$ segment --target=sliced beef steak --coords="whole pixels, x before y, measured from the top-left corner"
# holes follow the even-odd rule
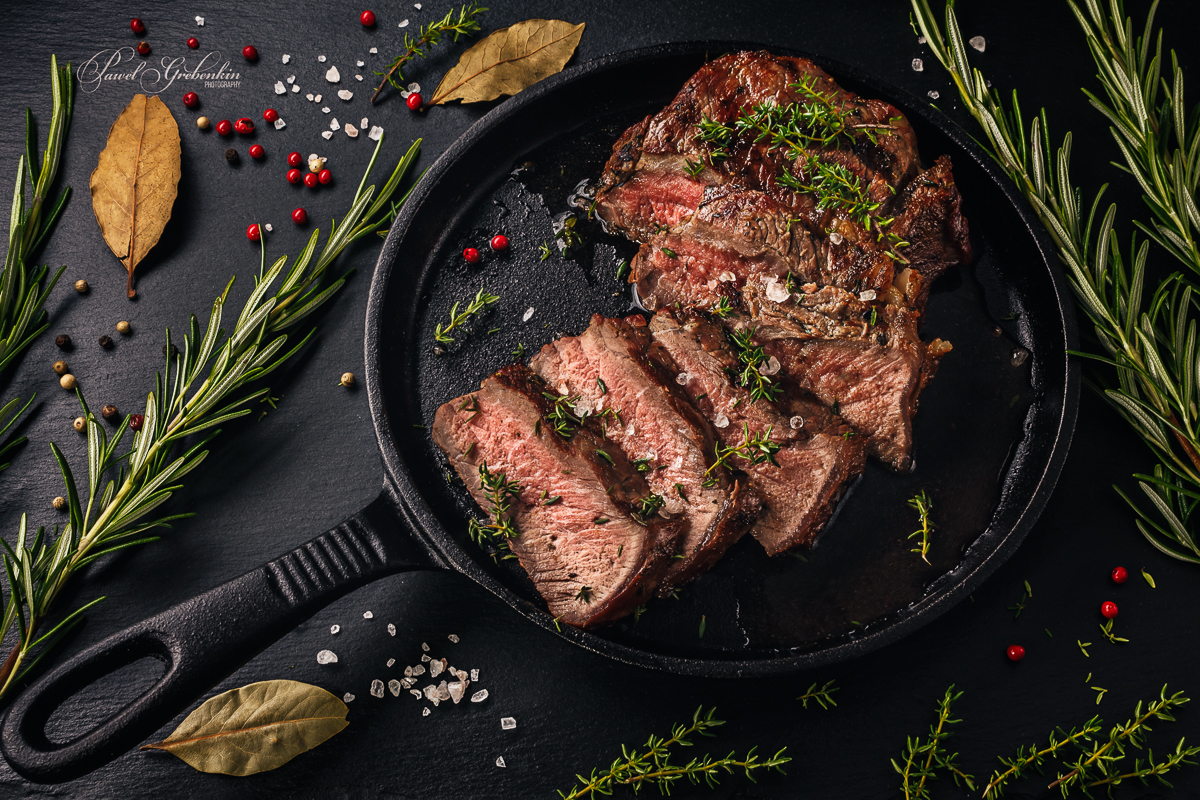
[[[647,482],[662,499],[665,513],[684,516],[684,529],[678,555],[662,580],[666,591],[705,572],[747,529],[760,511],[760,499],[745,486],[709,470],[716,445],[712,427],[689,402],[676,383],[678,372],[667,353],[654,345],[640,316],[626,320],[607,319],[596,315],[587,330],[578,337],[566,337],[546,345],[530,364],[554,391],[568,398],[579,412],[601,417],[611,448],[620,448],[630,460],[644,463]]]
[[[694,311],[660,311],[651,319],[650,328],[656,341],[668,351],[679,368],[688,376],[683,389],[706,416],[713,421],[723,447],[744,447],[748,437],[768,440],[780,448],[771,459],[755,463],[744,455],[731,458],[733,467],[748,474],[752,485],[762,495],[767,507],[750,532],[772,556],[797,545],[810,545],[828,519],[848,480],[861,472],[865,457],[864,442],[817,401],[799,391],[791,391],[787,416],[766,400],[752,401],[748,392],[731,384],[728,373],[740,367],[723,329]]]
[[[618,451],[604,458],[597,453],[606,446],[594,422],[558,432],[550,419],[556,409],[544,383],[525,366],[511,365],[484,380],[479,391],[443,404],[436,413],[432,435],[479,505],[495,517],[495,499],[481,481],[482,468],[495,480],[517,482],[515,497],[504,496],[510,507],[506,515],[519,535],[507,541],[555,617],[575,626],[590,627],[622,617],[650,598],[674,553],[682,522],[654,516],[638,517],[640,502],[651,493],[646,481]]]

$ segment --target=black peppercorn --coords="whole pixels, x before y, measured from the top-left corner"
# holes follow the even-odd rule
[[[171,352],[170,354],[172,358],[176,357],[179,353],[179,349],[176,345],[172,344],[170,347]],[[165,344],[162,349],[162,353],[165,357],[167,354],[167,347]]]
[[[108,349],[112,347],[113,341],[110,336],[106,335],[102,335],[98,340],[99,346],[104,349]]]
[[[65,350],[70,348],[72,344],[71,338],[66,334],[56,336],[55,341],[55,345],[59,348]]]
[[[116,418],[119,413],[117,407],[111,404],[105,404],[101,410],[101,414],[104,419],[110,421]]]
[[[229,163],[234,164],[238,163],[240,159],[239,153],[234,148],[230,148],[225,151],[225,158]]]

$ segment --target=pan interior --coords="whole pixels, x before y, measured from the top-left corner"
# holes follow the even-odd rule
[[[935,285],[921,333],[925,340],[940,336],[955,345],[922,397],[915,423],[916,467],[899,475],[871,461],[813,548],[770,558],[747,536],[712,570],[671,598],[652,601],[636,625],[631,618],[596,633],[608,642],[658,654],[701,659],[767,659],[821,652],[854,642],[895,624],[960,584],[1005,543],[1042,479],[1062,411],[1061,383],[1063,338],[1061,312],[1043,256],[1014,206],[977,162],[940,128],[893,97],[917,129],[923,161],[951,154],[977,256],[974,264],[954,268]],[[392,430],[409,476],[441,529],[430,534],[451,539],[465,558],[536,608],[545,608],[516,560],[492,559],[466,537],[468,516],[480,513],[427,433],[435,411],[443,402],[476,389],[483,378],[508,362],[527,359],[553,338],[581,333],[593,313],[617,317],[635,310],[628,285],[616,279],[617,263],[636,252],[636,245],[605,233],[569,202],[581,181],[595,180],[617,137],[628,125],[664,105],[702,61],[698,55],[673,58],[649,82],[585,81],[546,94],[477,136],[427,192],[410,218],[389,281],[381,325],[380,374]],[[935,529],[928,563],[912,551],[918,516],[905,502],[923,489],[932,500]],[[435,342],[435,326],[447,323],[454,303],[461,312],[481,289],[500,298],[443,344]],[[569,211],[582,242],[563,253],[558,232]],[[868,96],[884,96],[876,89],[835,73],[842,85]],[[507,252],[494,254],[486,244],[498,232],[511,241]],[[478,248],[484,259],[475,266],[462,258],[464,247]]]

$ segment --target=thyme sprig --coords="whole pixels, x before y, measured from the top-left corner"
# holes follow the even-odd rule
[[[490,520],[484,524],[473,518],[468,521],[468,534],[475,543],[482,546],[486,542],[506,546],[505,540],[518,537],[519,533],[509,513],[512,502],[518,498],[521,487],[518,481],[508,479],[506,473],[494,473],[490,471],[486,461],[481,461],[478,468],[480,483],[490,507],[488,511]]]
[[[742,328],[744,329],[729,332],[728,337],[742,366],[742,370],[733,378],[736,385],[749,389],[753,401],[764,399],[775,401],[782,392],[782,386],[773,382],[769,376],[763,374],[762,368],[768,360],[763,347],[753,343],[756,328]]]
[[[488,293],[481,287],[475,296],[461,313],[458,311],[459,301],[453,304],[449,314],[450,320],[445,325],[438,323],[435,328],[435,340],[442,343],[451,343],[456,340],[448,334],[453,330],[459,329],[472,318],[482,313],[486,308],[500,300],[499,296]]]
[[[702,781],[711,788],[717,785],[721,776],[741,770],[750,780],[755,781],[754,773],[763,770],[784,772],[783,766],[793,759],[784,755],[786,747],[767,758],[759,758],[754,747],[739,759],[733,751],[723,758],[707,754],[684,763],[672,762],[673,748],[694,746],[693,735],[713,737],[712,730],[726,723],[714,718],[715,708],[706,713],[702,706],[694,713],[691,723],[675,725],[669,738],[651,735],[644,746],[644,751],[622,745],[622,755],[613,761],[606,772],[594,768],[588,777],[577,773],[578,784],[568,792],[559,791],[560,797],[567,800],[611,794],[617,786],[630,786],[636,791],[644,785],[653,785],[666,795],[685,778],[692,785],[699,785]]]
[[[736,445],[721,446],[719,442],[714,446],[715,460],[705,473],[704,487],[716,485],[715,471],[722,468],[732,470],[735,457],[743,459],[753,465],[768,462],[775,466],[780,466],[774,457],[783,447],[771,439],[773,425],[769,425],[764,431],[752,434],[747,423],[743,422],[743,439]]]
[[[133,415],[128,415],[111,440],[77,389],[87,434],[87,481],[79,482],[59,447],[50,445],[64,480],[70,521],[49,535],[42,526],[32,536],[27,515],[22,515],[14,545],[0,538],[9,593],[0,629],[0,638],[16,628],[17,641],[0,670],[0,698],[6,696],[98,599],[72,611],[43,633],[59,595],[77,571],[106,555],[160,538],[146,534],[190,514],[184,513],[155,518],[151,514],[182,488],[182,478],[202,464],[222,424],[251,413],[250,405],[269,393],[269,386],[241,395],[242,387],[264,377],[290,359],[311,338],[311,331],[287,350],[291,330],[333,296],[345,282],[344,276],[324,287],[323,276],[349,242],[373,234],[388,216],[388,200],[417,154],[419,140],[408,150],[377,197],[374,186],[360,186],[341,225],[335,223],[322,251],[314,258],[320,234],[314,231],[301,255],[285,273],[286,255],[267,268],[265,247],[254,287],[230,333],[220,327],[233,280],[217,298],[204,331],[193,315],[182,348],[172,348],[168,330],[166,363],[146,401],[142,423],[126,450],[118,454]],[[384,141],[381,137],[367,170],[368,176]]]
[[[919,519],[919,525],[918,529],[909,534],[907,538],[921,537],[918,546],[909,551],[919,554],[925,562],[929,565],[928,554],[930,548],[932,531],[936,526],[931,520],[930,516],[933,505],[923,488],[922,491],[907,501],[907,505],[918,513]]]
[[[453,42],[457,42],[460,37],[472,35],[480,30],[480,18],[489,9],[481,7],[475,2],[460,8],[456,15],[452,9],[442,18],[421,27],[415,35],[405,32],[402,52],[392,62],[386,72],[376,72],[382,79],[369,100],[373,104],[387,84],[398,90],[404,90],[401,68],[412,59],[425,57],[429,49],[439,44],[446,35],[450,36]]]
[[[903,765],[891,758],[892,767],[902,776],[902,788],[906,800],[929,800],[928,780],[937,780],[937,771],[942,770],[950,773],[956,786],[962,783],[970,790],[974,789],[973,776],[963,772],[957,762],[958,754],[949,752],[943,744],[952,735],[948,727],[962,721],[951,717],[951,705],[961,697],[962,692],[955,693],[953,684],[946,691],[938,705],[936,722],[930,726],[930,731],[927,739],[909,737],[902,755]]]
[[[1031,767],[1041,773],[1047,761],[1058,754],[1060,750],[1070,747],[1081,747],[1102,729],[1101,720],[1098,716],[1094,716],[1080,727],[1074,727],[1065,731],[1059,728],[1050,734],[1047,746],[1039,749],[1037,743],[1019,747],[1015,756],[1011,758],[997,757],[1001,764],[1008,768],[1003,771],[997,769],[983,792],[983,798],[1002,797],[1007,782],[1020,779]]]
[[[915,20],[937,59],[949,72],[966,107],[983,128],[990,153],[1026,197],[1056,245],[1079,305],[1091,322],[1104,354],[1075,353],[1111,367],[1117,385],[1093,384],[1143,440],[1159,461],[1151,474],[1133,474],[1150,505],[1148,509],[1117,488],[1137,514],[1136,526],[1152,545],[1171,557],[1200,564],[1200,542],[1194,534],[1191,516],[1200,497],[1200,405],[1197,401],[1195,285],[1177,272],[1159,282],[1145,302],[1148,243],[1131,236],[1127,263],[1114,230],[1116,207],[1111,204],[1097,225],[1097,213],[1106,185],[1097,194],[1088,210],[1079,191],[1070,184],[1071,133],[1052,159],[1045,110],[1031,120],[1027,135],[1015,91],[1009,106],[978,69],[971,68],[952,4],[946,4],[943,30],[925,0],[912,0]],[[1131,20],[1123,19],[1120,3],[1112,3],[1107,23],[1095,2],[1087,2],[1092,24],[1076,9],[1112,105],[1093,100],[1116,126],[1114,135],[1155,216],[1154,226],[1138,225],[1193,271],[1200,271],[1194,239],[1200,222],[1192,197],[1200,178],[1200,123],[1186,114],[1181,70],[1173,60],[1174,81],[1169,92],[1160,76],[1161,43],[1151,58],[1153,7],[1143,36],[1134,38]]]
[[[831,697],[832,693],[838,691],[834,680],[830,680],[818,689],[815,682],[807,689],[805,693],[797,698],[802,704],[802,708],[807,709],[810,700],[817,704],[823,709],[827,709],[831,706],[837,706],[836,701]]]

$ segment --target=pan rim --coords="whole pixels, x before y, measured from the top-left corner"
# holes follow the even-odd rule
[[[681,675],[708,677],[758,677],[790,674],[851,659],[896,641],[939,617],[972,592],[1018,549],[1045,507],[1061,473],[1073,435],[1080,391],[1080,367],[1064,353],[1079,346],[1072,297],[1049,238],[1023,197],[966,131],[916,96],[853,67],[821,56],[738,41],[675,42],[605,55],[566,70],[505,101],[476,121],[438,157],[421,179],[390,230],[376,263],[367,305],[364,362],[370,411],[385,469],[385,491],[412,531],[441,565],[471,578],[542,629],[585,649],[620,662]],[[1062,334],[1064,368],[1055,382],[1061,384],[1061,405],[1053,422],[1054,443],[1015,522],[976,564],[958,574],[951,587],[931,590],[921,600],[900,610],[884,626],[812,651],[751,658],[699,658],[665,654],[630,646],[569,626],[558,627],[548,612],[515,593],[472,560],[443,528],[419,491],[399,450],[384,394],[382,354],[383,310],[388,288],[407,230],[420,213],[433,187],[491,129],[538,101],[598,71],[623,67],[643,60],[704,55],[738,50],[763,50],[810,59],[839,79],[850,79],[880,92],[879,96],[903,104],[946,135],[983,170],[1011,204],[1031,236],[1052,284],[1059,315],[1054,321],[1055,332]],[[971,558],[968,552],[955,570],[962,569]]]

